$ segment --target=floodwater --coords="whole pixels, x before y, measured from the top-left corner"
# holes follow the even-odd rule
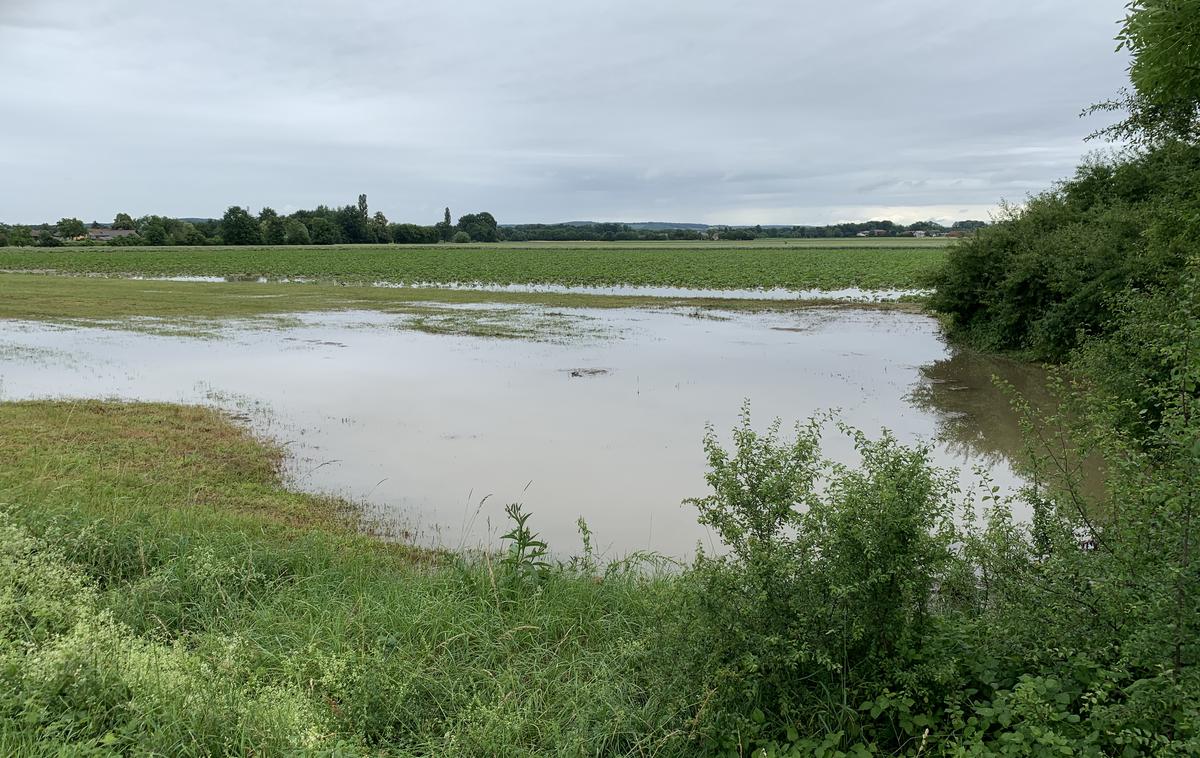
[[[387,288],[438,289],[515,293],[577,294],[678,298],[706,298],[772,300],[824,300],[850,302],[892,302],[906,298],[930,296],[933,290],[914,288],[868,289],[853,287],[827,290],[815,289],[760,288],[754,289],[711,289],[639,285],[597,286],[519,283],[507,284],[492,284],[480,282],[454,283],[420,282],[406,283],[378,281],[371,286]],[[189,275],[165,276],[132,275],[125,278],[134,280],[215,283],[247,282],[256,283],[310,283],[318,280],[297,277],[276,279],[260,276],[233,277]]]
[[[991,384],[991,375],[1030,371],[948,349],[934,320],[915,313],[813,308],[788,313],[730,314],[653,310],[559,310],[590,325],[579,337],[559,342],[424,333],[405,328],[407,316],[364,312],[307,314],[282,327],[230,321],[215,339],[0,320],[0,398],[101,397],[214,404],[240,414],[255,430],[286,444],[292,455],[288,477],[295,487],[349,496],[425,542],[453,548],[493,543],[504,531],[503,504],[521,501],[555,553],[578,550],[577,518],[583,517],[610,558],[645,549],[684,557],[714,539],[680,500],[707,494],[701,441],[708,422],[726,439],[744,400],[749,400],[757,427],[779,416],[787,426],[824,410],[837,410],[845,422],[873,434],[887,426],[904,442],[932,441],[937,463],[955,470],[965,488],[977,485],[980,466],[1004,489],[1020,484],[1008,461],[1018,443],[1006,398]],[[831,428],[824,449],[833,460],[854,461],[851,444]]]

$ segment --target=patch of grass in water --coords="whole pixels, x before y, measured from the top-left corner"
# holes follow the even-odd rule
[[[369,310],[383,313],[427,315],[431,306],[447,308],[455,306],[532,307],[547,309],[609,309],[613,308],[686,309],[710,312],[786,312],[824,307],[912,311],[922,308],[918,303],[842,303],[819,300],[757,300],[709,298],[671,298],[583,294],[490,292],[459,290],[385,288],[315,284],[157,282],[154,288],[144,287],[146,282],[96,277],[68,277],[39,274],[0,274],[0,319],[75,325],[101,325],[110,328],[209,336],[218,332],[217,323],[239,320],[239,326],[272,328],[283,322],[270,321],[303,313]]]
[[[584,338],[598,338],[612,333],[594,324],[595,318],[575,313],[551,312],[536,308],[474,308],[431,306],[409,309],[407,314],[412,317],[399,322],[401,327],[432,334],[471,336],[504,339],[517,339],[547,342],[563,342]]]

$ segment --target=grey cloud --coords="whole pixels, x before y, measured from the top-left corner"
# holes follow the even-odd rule
[[[349,202],[361,190],[392,219],[432,222],[447,203],[456,211],[487,209],[508,222],[598,219],[813,223],[880,211],[917,216],[993,207],[1002,197],[1015,201],[1065,175],[1092,146],[1082,141],[1100,122],[1075,116],[1087,104],[1110,97],[1123,84],[1125,61],[1112,50],[1122,0],[1061,0],[1035,3],[868,0],[831,7],[776,0],[659,2],[616,0],[340,4],[324,0],[173,3],[144,0],[45,0],[0,4],[0,70],[5,70],[6,98],[0,133],[0,221],[42,221],[65,215],[105,219],[117,212],[218,215],[231,203],[282,208]]]

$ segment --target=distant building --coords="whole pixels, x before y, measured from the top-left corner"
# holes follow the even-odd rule
[[[912,234],[915,237],[926,237],[926,231],[922,230],[914,230]]]
[[[93,241],[102,242],[106,242],[117,238],[121,238],[137,234],[135,230],[116,229],[108,228],[94,228],[88,230],[88,238]]]

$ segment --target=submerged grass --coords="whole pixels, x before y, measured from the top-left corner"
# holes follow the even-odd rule
[[[815,307],[845,307],[906,310],[919,309],[919,302],[844,303],[816,300],[758,300],[707,298],[675,298],[581,294],[490,292],[465,290],[384,288],[307,283],[212,283],[147,281],[38,274],[0,274],[0,319],[40,321],[76,325],[94,325],[138,331],[202,336],[215,333],[226,319],[253,319],[249,323],[268,327],[288,324],[289,313],[365,310],[414,316],[412,326],[436,331],[449,324],[453,332],[489,336],[508,331],[539,334],[535,325],[503,330],[472,316],[467,306],[490,305],[495,313],[505,306],[526,306],[545,309],[663,308],[719,311],[776,312]],[[550,335],[561,333],[561,323],[555,323]]]

